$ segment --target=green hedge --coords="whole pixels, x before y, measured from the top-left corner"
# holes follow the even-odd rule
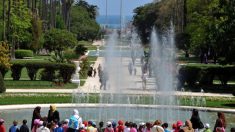
[[[6,73],[7,73],[9,69],[5,68],[4,66],[0,65],[0,73],[1,73],[3,78],[4,78]]]
[[[28,75],[31,81],[32,80],[36,80],[36,77],[39,70],[42,69],[41,75],[41,79],[44,80],[54,81],[52,80],[57,78],[56,77],[55,73],[58,72],[60,77],[64,78],[63,79],[63,82],[66,83],[70,81],[72,75],[75,71],[76,70],[76,66],[73,64],[56,63],[52,62],[44,61],[22,61],[16,60],[18,61],[11,61],[12,65],[11,67],[13,80],[19,80],[21,76],[21,72],[24,67],[26,67]]]
[[[21,50],[16,50],[15,53],[15,57],[18,59],[22,59],[26,57],[33,57],[33,51],[29,50],[25,50],[19,49]]]
[[[6,87],[5,87],[3,78],[1,72],[0,73],[0,93],[4,93],[6,91]]]
[[[235,76],[235,66],[231,65],[224,65],[226,66],[220,65],[205,65],[193,64],[195,65],[190,64],[192,65],[187,65],[181,66],[180,70],[179,68],[179,73],[178,77],[180,86],[184,85],[185,83],[190,86],[194,86],[196,83],[197,82],[201,85],[212,85],[215,78],[216,77],[219,79],[222,85],[226,86],[228,81],[230,80],[232,76]]]

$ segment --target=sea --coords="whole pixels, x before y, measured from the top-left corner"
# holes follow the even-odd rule
[[[118,15],[108,15],[107,17],[107,21],[106,19],[106,15],[99,15],[98,17],[97,15],[96,21],[101,25],[99,26],[113,29],[120,29],[120,18],[122,18]],[[132,21],[133,16],[123,16],[122,19],[122,28],[125,28],[128,24],[129,23]]]

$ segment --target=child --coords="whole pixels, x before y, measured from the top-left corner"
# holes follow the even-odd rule
[[[207,122],[205,125],[205,128],[203,132],[212,132],[211,128],[210,130],[210,126]]]
[[[9,132],[19,132],[19,130],[18,125],[17,127],[18,122],[14,120],[13,123],[14,124],[10,127]]]

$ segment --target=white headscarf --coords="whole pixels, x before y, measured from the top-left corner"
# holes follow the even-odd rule
[[[79,111],[76,109],[73,110],[73,115],[77,118],[79,118]]]

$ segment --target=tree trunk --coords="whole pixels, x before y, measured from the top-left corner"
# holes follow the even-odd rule
[[[32,0],[27,0],[27,6],[30,10],[30,1]]]
[[[5,42],[6,38],[6,33],[5,20],[5,0],[3,0],[3,15],[2,13],[3,19],[3,39]]]
[[[9,42],[10,36],[9,38],[10,34],[10,20],[11,6],[11,0],[8,0],[8,5],[7,18],[7,39]]]
[[[187,26],[187,0],[184,0],[184,1],[183,5],[184,3],[183,8],[184,8],[183,13],[183,31],[185,31],[185,27]]]

